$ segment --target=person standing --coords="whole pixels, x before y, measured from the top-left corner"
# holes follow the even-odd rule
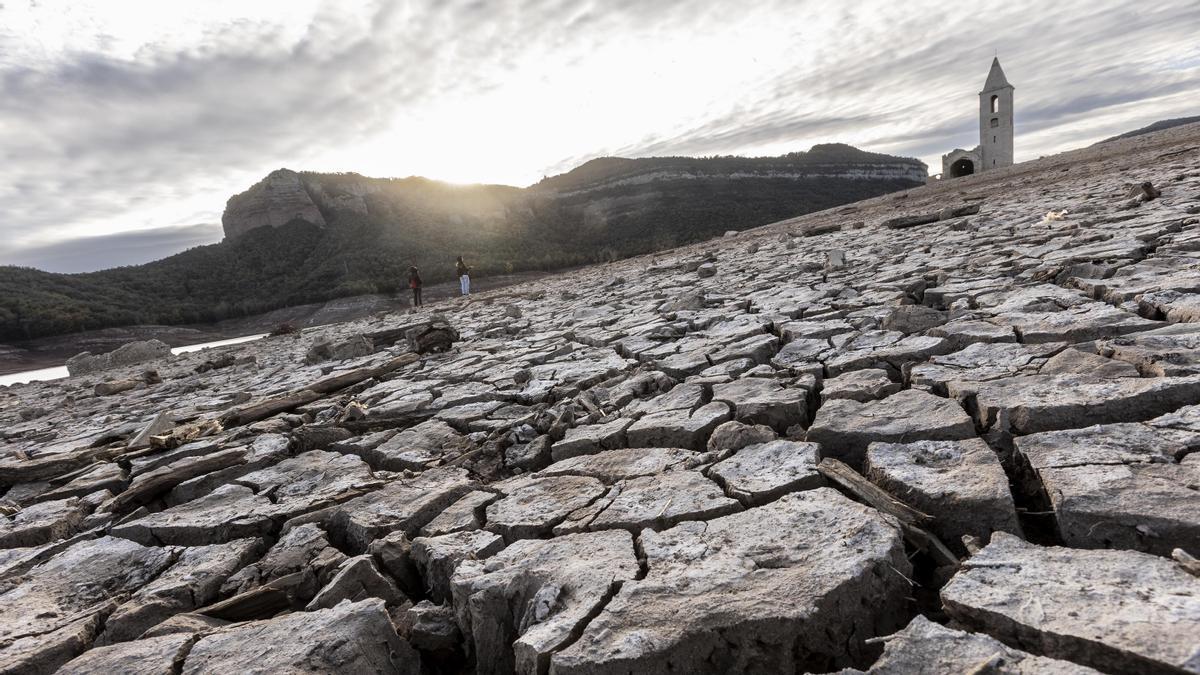
[[[470,280],[469,273],[471,268],[466,265],[462,256],[458,256],[456,263],[456,271],[460,280],[461,294],[467,297],[470,293]]]
[[[419,308],[422,304],[422,281],[417,267],[411,266],[409,269],[408,281],[413,294],[413,308]]]

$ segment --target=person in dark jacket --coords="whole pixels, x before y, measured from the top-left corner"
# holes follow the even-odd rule
[[[456,264],[456,272],[460,280],[461,294],[467,297],[470,293],[470,280],[469,273],[471,268],[466,265],[462,256],[458,256]]]
[[[413,294],[413,307],[416,308],[422,306],[422,281],[417,266],[410,267],[408,276],[409,286],[412,290]]]

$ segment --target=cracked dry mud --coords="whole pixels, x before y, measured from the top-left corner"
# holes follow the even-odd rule
[[[954,673],[1200,673],[1200,292],[1200,125],[1190,125],[825,211],[673,251],[575,271],[430,307],[441,315],[395,313],[54,381],[0,389],[0,673],[460,672],[537,674],[787,672]],[[898,230],[881,225],[890,218],[970,212]],[[1162,192],[1157,199],[1130,202],[1129,187],[1149,181]],[[407,330],[441,322],[453,326],[414,332],[454,343],[405,342]]]

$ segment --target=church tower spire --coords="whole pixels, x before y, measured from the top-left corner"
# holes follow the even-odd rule
[[[1013,145],[1014,132],[1013,121],[1013,86],[1009,84],[997,57],[993,61],[982,91],[980,93],[980,158],[982,166],[978,168],[983,171],[1012,165],[1014,156]]]

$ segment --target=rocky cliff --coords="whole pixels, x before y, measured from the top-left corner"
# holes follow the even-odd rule
[[[0,669],[13,673],[254,672],[568,675],[634,673],[1196,673],[1200,644],[1200,149],[1200,125],[1126,140],[831,209],[750,231],[437,304],[54,381],[0,388]]]
[[[222,224],[226,238],[235,239],[256,228],[265,227],[277,228],[294,220],[299,220],[323,227],[327,223],[298,173],[287,169],[280,169],[273,172],[249,189],[232,197],[228,201],[222,217]]]
[[[922,185],[928,178],[928,166],[918,160],[863,151],[845,144],[820,144],[805,152],[797,152],[777,157],[748,158],[740,157],[656,157],[637,159],[609,157],[592,160],[565,174],[547,178],[535,185],[532,189],[545,193],[567,196],[620,187],[679,181],[744,181],[767,180],[802,181],[823,179],[904,181]]]
[[[328,215],[340,213],[383,220],[396,217],[396,211],[436,209],[456,218],[483,219],[492,224],[537,220],[537,209],[580,207],[579,213],[607,210],[606,200],[633,206],[624,212],[653,211],[667,196],[664,191],[684,189],[708,189],[717,184],[736,183],[732,191],[745,190],[750,200],[762,184],[785,190],[788,184],[807,186],[853,181],[890,187],[924,184],[928,167],[918,160],[865,152],[844,144],[815,145],[810,151],[765,158],[723,157],[659,157],[632,159],[610,157],[592,160],[565,174],[548,178],[525,190],[491,185],[455,186],[453,197],[439,196],[433,182],[418,178],[384,179],[351,174],[298,173],[285,169],[277,170],[258,183],[229,200],[222,219],[227,239],[234,239],[258,227],[279,227],[296,219],[325,227]],[[601,203],[580,205],[581,200],[593,196]],[[492,202],[489,208],[479,209],[480,202]]]

